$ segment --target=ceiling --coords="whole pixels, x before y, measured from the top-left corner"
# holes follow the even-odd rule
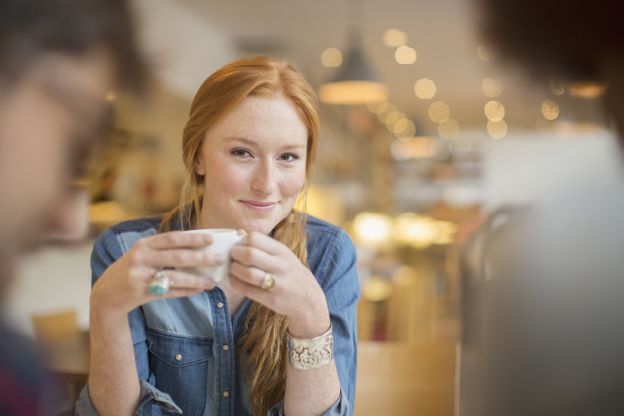
[[[344,52],[348,43],[349,26],[358,27],[365,52],[381,80],[388,85],[390,93],[389,100],[417,124],[417,129],[426,133],[435,129],[435,124],[428,119],[427,108],[432,101],[443,100],[450,106],[451,114],[463,129],[485,130],[486,119],[482,106],[489,100],[481,90],[481,81],[488,76],[502,81],[503,92],[497,99],[505,105],[507,124],[533,128],[541,116],[539,103],[546,98],[557,99],[545,88],[537,87],[522,78],[517,70],[491,62],[482,62],[475,51],[480,43],[476,27],[476,14],[470,0],[390,0],[382,1],[364,0],[351,2],[330,0],[303,1],[285,0],[250,0],[226,1],[185,0],[182,4],[212,27],[232,39],[242,53],[266,53],[293,61],[316,86],[331,78],[337,69],[323,67],[320,60],[321,53],[325,48],[336,47]],[[394,59],[394,50],[383,43],[383,33],[390,28],[400,29],[408,35],[407,45],[416,49],[418,57],[413,65],[400,65]],[[437,84],[437,95],[431,100],[421,100],[413,93],[414,83],[421,78],[430,78]]]

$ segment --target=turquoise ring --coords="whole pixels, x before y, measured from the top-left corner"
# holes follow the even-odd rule
[[[169,290],[171,286],[171,279],[165,274],[164,270],[160,270],[149,280],[148,287],[148,292],[152,295],[157,297],[165,295]]]

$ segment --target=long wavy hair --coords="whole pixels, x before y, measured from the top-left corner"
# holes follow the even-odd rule
[[[315,156],[319,137],[319,116],[316,95],[307,81],[292,65],[266,56],[257,56],[236,61],[219,69],[203,82],[193,100],[188,121],[183,132],[183,157],[186,170],[186,179],[182,188],[179,205],[165,216],[159,230],[163,232],[174,228],[189,229],[194,228],[200,215],[203,195],[203,177],[195,172],[195,162],[207,131],[242,103],[249,96],[274,96],[280,94],[292,102],[307,129],[306,179],[298,199],[298,208],[305,211],[305,198],[309,183],[312,162]],[[287,328],[286,317],[278,314],[255,301],[250,308],[245,321],[243,335],[238,344],[238,354],[248,353],[250,360],[250,403],[254,415],[265,415],[270,408],[284,398],[286,378],[287,360],[286,332]],[[273,237],[290,248],[303,264],[307,266],[307,244],[304,213],[293,209],[273,230]]]

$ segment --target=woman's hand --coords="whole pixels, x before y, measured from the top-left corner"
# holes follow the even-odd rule
[[[294,337],[308,338],[320,335],[330,327],[330,321],[325,294],[310,270],[304,266],[294,253],[282,243],[262,233],[252,232],[232,248],[230,255],[233,261],[230,267],[230,284],[234,289],[280,314],[287,315],[289,331]],[[274,286],[268,290],[261,287],[267,273],[273,274],[275,281]]]
[[[222,258],[215,254],[209,254],[204,250],[199,250],[212,244],[214,238],[210,235],[175,231],[156,235],[139,240],[130,250],[107,268],[94,285],[91,294],[91,307],[95,312],[103,310],[107,313],[118,312],[125,315],[135,308],[157,298],[148,292],[148,281],[162,268],[210,267],[222,265],[226,259]],[[215,285],[212,279],[179,270],[163,270],[171,282],[171,289],[160,298],[169,298],[193,295],[207,289],[212,289]]]

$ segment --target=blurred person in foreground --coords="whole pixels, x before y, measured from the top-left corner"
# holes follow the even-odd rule
[[[318,144],[320,124],[315,93],[302,74],[286,62],[261,56],[231,62],[210,75],[195,94],[181,140],[186,177],[178,207],[165,216],[127,221],[105,231],[95,242],[92,258],[93,287],[90,299],[91,363],[89,381],[77,405],[79,415],[150,415],[171,414],[206,415],[353,415],[357,355],[356,310],[359,292],[354,246],[344,230],[306,214],[304,206],[294,203],[304,201]],[[220,265],[230,260],[197,249],[213,244],[212,236],[180,231],[204,228],[244,229],[248,234],[231,250],[229,276],[217,285],[211,278],[184,271],[190,268]]]
[[[143,77],[143,64],[134,42],[134,28],[127,2],[120,0],[4,0],[0,6],[0,291],[5,294],[9,286],[20,254],[40,242],[50,233],[61,233],[81,226],[75,223],[85,219],[72,217],[74,199],[71,184],[85,173],[83,168],[90,151],[105,135],[106,106],[105,95],[116,87],[138,87]],[[5,323],[0,328],[0,415],[32,415],[46,412],[40,400],[46,377],[33,350],[27,341],[11,331]]]
[[[624,182],[620,176],[607,183],[596,183],[550,197],[548,201],[515,210],[503,211],[493,215],[466,251],[460,416],[588,415],[624,415],[624,333],[622,326],[624,307]],[[535,78],[545,81],[607,83],[603,101],[604,111],[612,121],[620,149],[624,144],[624,37],[620,2],[613,0],[582,1],[506,0],[478,0],[483,20],[481,27],[499,55],[520,62]]]

